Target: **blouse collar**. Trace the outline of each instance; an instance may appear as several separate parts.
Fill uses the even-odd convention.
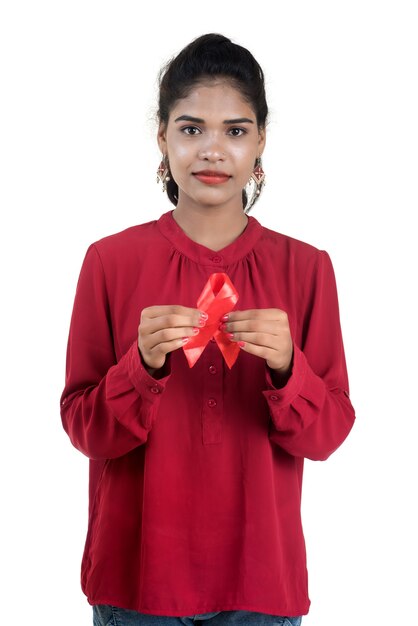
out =
[[[262,225],[252,216],[248,216],[248,222],[243,232],[231,243],[221,250],[215,251],[190,239],[175,220],[173,216],[174,209],[162,214],[157,221],[157,225],[160,231],[173,245],[177,250],[197,263],[203,265],[222,266],[226,266],[239,260],[245,256],[250,252],[261,235],[262,231]]]

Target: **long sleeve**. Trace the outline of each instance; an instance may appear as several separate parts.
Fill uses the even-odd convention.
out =
[[[321,250],[318,255],[311,279],[307,278],[307,286],[302,309],[304,313],[301,322],[301,346],[294,344],[294,357],[292,374],[284,388],[275,389],[268,367],[266,370],[267,389],[263,393],[268,403],[271,419],[270,439],[292,455],[305,457],[315,460],[324,460],[339,447],[351,430],[355,418],[354,411],[349,398],[349,390],[339,313],[337,292],[334,273],[331,261],[327,253]]]
[[[119,457],[145,442],[156,417],[162,394],[170,375],[169,365],[165,377],[156,380],[146,371],[141,360],[136,339],[117,362],[112,333],[111,312],[108,299],[105,277],[100,257],[94,243],[88,249],[82,266],[77,286],[70,326],[67,350],[65,387],[60,401],[62,423],[74,446],[90,458],[98,460]]]

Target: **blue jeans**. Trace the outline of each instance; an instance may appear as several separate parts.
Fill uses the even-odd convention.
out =
[[[224,611],[184,617],[176,617],[149,615],[108,605],[94,605],[93,610],[93,626],[193,626],[198,623],[208,626],[300,626],[302,617],[286,617],[247,611]]]

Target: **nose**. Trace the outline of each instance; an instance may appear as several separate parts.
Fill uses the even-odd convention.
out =
[[[204,160],[211,161],[215,162],[219,160],[224,160],[226,156],[222,143],[218,137],[208,136],[205,142],[200,147],[198,155],[199,159]]]

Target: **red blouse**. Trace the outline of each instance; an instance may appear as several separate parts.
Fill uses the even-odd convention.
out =
[[[245,610],[288,616],[307,614],[309,606],[305,549],[300,513],[303,459],[325,460],[347,437],[355,418],[350,401],[334,274],[329,255],[309,245],[265,228],[251,215],[244,231],[233,243],[216,252],[189,239],[168,210],[160,218],[102,239],[88,247],[77,286],[68,341],[65,387],[61,399],[61,421],[74,446],[90,458],[90,490],[89,523],[82,565],[82,588],[91,604],[110,604],[148,614],[182,616],[218,611]],[[143,366],[137,346],[137,334],[142,308],[154,305],[179,304],[193,308],[209,276],[215,272],[226,272],[240,295],[236,309],[277,308],[287,311],[294,344],[293,372],[285,388],[275,389],[265,360],[241,351],[232,369],[228,368],[216,343],[212,339],[193,368],[189,368],[182,348],[168,354],[163,379],[154,379]]]

